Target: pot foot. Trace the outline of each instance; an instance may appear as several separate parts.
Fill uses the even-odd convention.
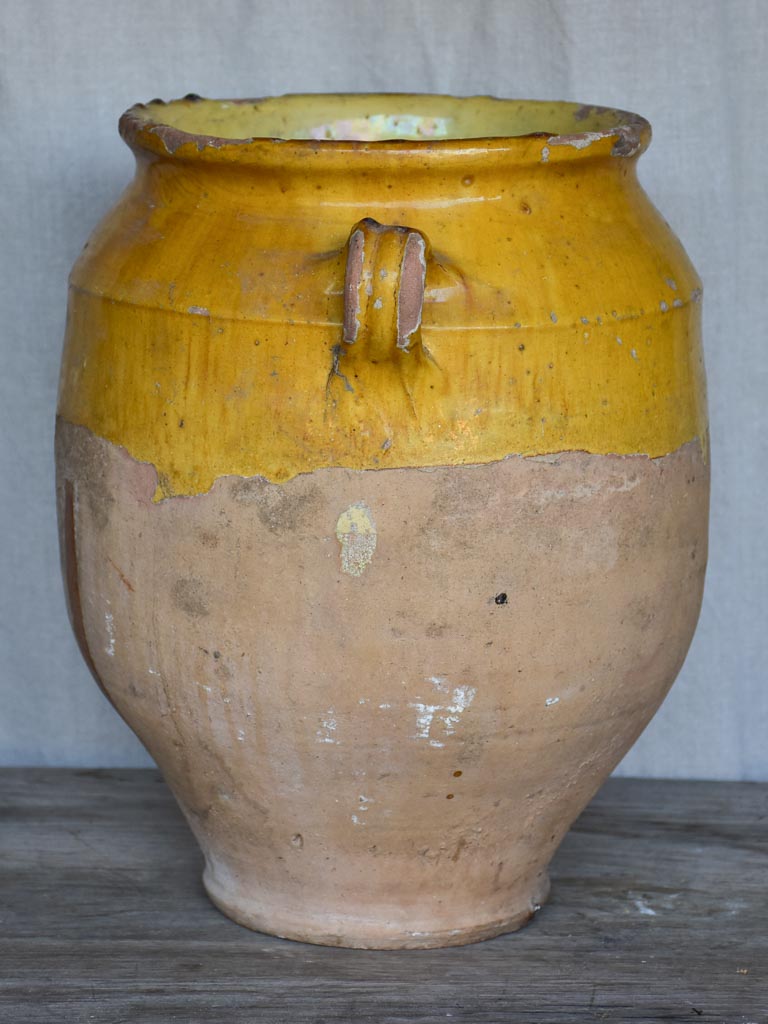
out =
[[[536,890],[526,899],[509,908],[508,912],[500,916],[471,923],[456,921],[457,927],[433,929],[423,925],[412,929],[403,927],[402,921],[387,920],[385,916],[366,918],[339,913],[315,914],[308,912],[296,912],[284,907],[268,907],[235,896],[205,871],[202,882],[210,899],[219,910],[235,922],[252,930],[291,940],[321,945],[362,949],[425,949],[464,945],[489,939],[518,930],[526,925],[545,902],[550,888],[548,876],[538,879]]]

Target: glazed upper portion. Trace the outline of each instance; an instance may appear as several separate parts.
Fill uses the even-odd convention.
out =
[[[264,161],[236,162],[237,146],[182,141],[173,153],[147,128],[155,153],[139,147],[136,178],[92,236],[73,270],[59,409],[62,416],[157,467],[160,497],[202,493],[223,475],[260,476],[279,482],[328,465],[364,469],[485,463],[507,457],[574,451],[660,456],[706,434],[706,402],[700,338],[700,282],[682,247],[636,181],[635,158],[615,158],[616,137],[519,137],[526,160],[503,139],[480,144],[408,143],[314,141],[283,143],[262,139]],[[424,263],[422,307],[408,315],[407,345],[372,329],[398,274],[399,242],[390,234],[366,264],[376,275],[359,288],[350,320],[345,275],[356,227],[368,217],[395,230],[411,228]],[[360,332],[347,330],[365,306]]]
[[[427,149],[445,159],[479,147],[514,154],[519,160],[536,159],[544,144],[551,147],[552,159],[569,159],[594,146],[596,152],[610,152],[617,157],[637,155],[650,141],[650,124],[634,113],[602,107],[562,102],[394,93],[390,94],[307,94],[248,100],[212,100],[193,95],[166,103],[160,100],[132,107],[121,119],[121,133],[134,148],[186,158],[244,163],[284,161],[308,149],[307,143],[323,142],[322,158],[334,163],[339,156],[368,151]]]

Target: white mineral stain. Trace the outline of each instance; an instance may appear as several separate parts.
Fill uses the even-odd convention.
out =
[[[364,819],[357,815],[363,814],[369,810],[369,805],[374,802],[373,798],[363,795],[359,795],[359,801],[358,814],[352,814],[352,820],[354,824],[365,825],[366,823]]]
[[[108,642],[104,652],[110,657],[114,657],[115,653],[115,640],[114,619],[112,613],[108,612],[105,615],[105,625],[107,634]]]
[[[438,691],[451,694],[448,703],[429,703],[421,701],[412,702],[408,705],[416,711],[416,738],[427,740],[432,747],[443,747],[444,743],[431,735],[436,718],[442,724],[444,735],[449,736],[453,735],[463,713],[471,704],[476,694],[476,688],[465,685],[455,686],[451,692],[447,678],[442,676],[432,676],[427,678]]]
[[[338,742],[333,735],[337,727],[337,722],[334,709],[330,707],[321,718],[321,728],[316,731],[317,742],[334,744]]]
[[[560,702],[560,697],[550,697],[545,700],[545,706],[552,706]]]
[[[469,706],[472,702],[476,693],[476,689],[468,686],[459,686],[453,691],[452,702],[445,710],[450,713],[442,717],[445,724],[446,732],[449,735],[453,734],[455,725],[459,722],[460,716]]]
[[[370,563],[376,548],[377,540],[376,528],[370,509],[362,502],[358,502],[346,509],[339,517],[336,528],[336,535],[341,547],[341,567],[343,572],[352,576],[361,576]]]
[[[353,824],[365,827],[366,823],[364,818],[360,816],[370,809],[368,805],[374,802],[372,798],[361,795],[359,798],[360,804],[358,808],[358,813],[351,815],[351,820]]]
[[[567,145],[578,150],[586,148],[594,142],[598,141],[605,137],[604,133],[587,131],[579,134],[577,137],[567,137],[553,136],[548,139],[549,145]]]
[[[441,705],[430,705],[420,702],[416,702],[409,705],[417,711],[417,717],[416,721],[417,731],[417,736],[421,738],[429,738],[430,731],[435,714],[443,709]]]

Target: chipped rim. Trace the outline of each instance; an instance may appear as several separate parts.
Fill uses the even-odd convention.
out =
[[[460,138],[382,139],[374,141],[264,137],[235,138],[188,132],[156,119],[148,107],[198,102],[208,98],[191,93],[179,99],[168,101],[157,99],[133,105],[120,118],[118,131],[135,153],[148,152],[164,158],[224,163],[284,165],[294,158],[325,157],[331,166],[354,155],[369,154],[382,158],[393,157],[399,161],[407,154],[422,157],[426,154],[442,163],[445,159],[481,157],[494,153],[511,155],[520,163],[550,163],[595,157],[635,158],[647,149],[651,139],[651,124],[640,115],[616,108],[565,101],[534,101],[478,95],[465,97],[442,94],[392,93],[351,93],[287,94],[283,96],[210,100],[216,103],[239,105],[289,98],[325,99],[329,102],[350,97],[416,101],[432,99],[463,101],[489,100],[500,103],[550,103],[571,109],[576,120],[587,118],[590,113],[616,115],[616,125],[601,130],[556,134],[540,131],[511,136],[469,136]]]

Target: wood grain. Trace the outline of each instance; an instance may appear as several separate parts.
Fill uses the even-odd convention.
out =
[[[568,835],[554,862],[552,899],[529,927],[518,933],[465,948],[412,952],[351,951],[302,945],[247,931],[216,912],[201,890],[201,856],[163,781],[154,770],[100,771],[6,769],[0,772],[0,1016],[2,1024],[165,1024],[169,1022],[246,1024],[455,1024],[690,1021],[767,1024],[768,1015],[768,785],[611,779]]]

